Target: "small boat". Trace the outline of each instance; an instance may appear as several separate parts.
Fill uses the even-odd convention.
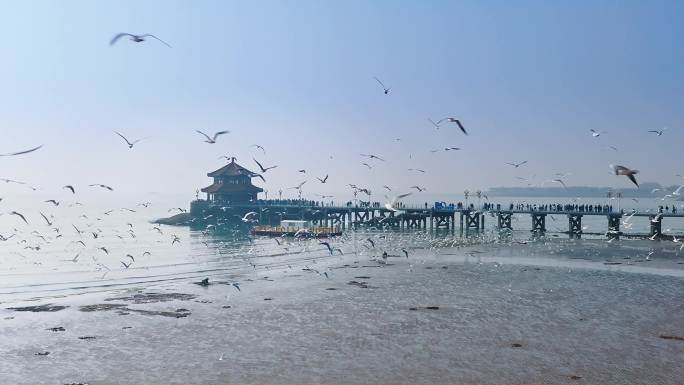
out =
[[[289,236],[296,237],[319,238],[324,238],[342,235],[342,231],[336,227],[325,227],[313,226],[309,221],[299,220],[282,220],[279,226],[256,226],[251,229],[251,234],[256,235],[276,237]]]

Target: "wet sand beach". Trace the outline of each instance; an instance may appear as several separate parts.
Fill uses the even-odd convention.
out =
[[[647,262],[619,265],[604,264],[609,256],[627,262],[642,251],[638,248],[608,249],[604,252],[591,241],[580,241],[564,255],[549,256],[547,248],[560,249],[546,244],[494,246],[458,249],[411,250],[410,257],[390,257],[384,266],[366,256],[347,255],[267,270],[262,268],[210,278],[208,286],[196,284],[199,280],[191,279],[28,302],[1,305],[0,330],[4,342],[0,347],[0,382],[4,384],[324,384],[411,384],[422,383],[487,384],[675,384],[684,374],[680,359],[684,356],[684,306],[681,301],[684,285],[679,257],[665,258],[652,268]],[[9,310],[7,307],[44,306]],[[330,271],[328,278],[317,272]],[[231,284],[239,281],[239,290]]]

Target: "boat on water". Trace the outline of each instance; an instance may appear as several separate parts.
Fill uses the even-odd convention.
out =
[[[310,221],[300,220],[282,220],[279,226],[256,226],[251,229],[251,234],[254,235],[278,237],[286,236],[299,237],[324,238],[342,235],[342,231],[336,227],[327,227],[313,226]]]

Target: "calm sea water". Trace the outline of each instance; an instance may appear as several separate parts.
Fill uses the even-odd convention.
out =
[[[90,189],[87,193],[72,194],[65,190],[50,196],[39,192],[6,197],[0,204],[4,213],[0,218],[0,234],[9,239],[0,242],[0,297],[5,301],[105,290],[139,284],[196,278],[261,267],[276,267],[330,256],[317,241],[289,241],[283,246],[268,238],[251,238],[242,231],[203,232],[180,226],[159,226],[149,223],[153,219],[179,213],[172,208],[186,208],[191,197],[156,194],[137,196]],[[372,236],[388,250],[398,251],[405,247],[420,248],[461,243],[458,234],[428,234],[421,232],[393,233],[387,237],[374,234],[348,232],[337,244],[346,253],[364,253],[363,239]],[[513,224],[516,239],[528,239],[532,220],[527,216],[515,216]],[[566,203],[572,199],[495,198],[491,200],[506,206],[510,203]],[[585,232],[605,232],[608,220],[602,216],[584,216]],[[627,210],[635,209],[642,210],[653,209],[660,201],[644,200],[638,202],[623,200],[622,207]],[[546,218],[549,231],[567,231],[567,218],[559,215]],[[684,219],[667,219],[664,224],[664,231],[684,233]],[[648,232],[648,218],[634,218],[632,232]],[[497,218],[487,216],[485,223],[488,230],[493,230]],[[606,203],[605,199],[584,199],[578,203]],[[22,213],[29,223],[25,223],[17,216],[8,214],[12,210]],[[55,198],[59,206],[46,201]],[[48,224],[41,213],[52,223]]]

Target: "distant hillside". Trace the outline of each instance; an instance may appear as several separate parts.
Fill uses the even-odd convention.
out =
[[[645,182],[640,185],[640,188],[635,188],[620,189],[616,190],[609,187],[571,186],[567,188],[559,187],[494,187],[489,189],[487,193],[489,197],[606,197],[609,191],[618,191],[622,193],[624,198],[638,198],[661,197],[677,189],[678,186],[668,186],[664,187],[657,183]],[[659,191],[651,192],[656,189]]]

